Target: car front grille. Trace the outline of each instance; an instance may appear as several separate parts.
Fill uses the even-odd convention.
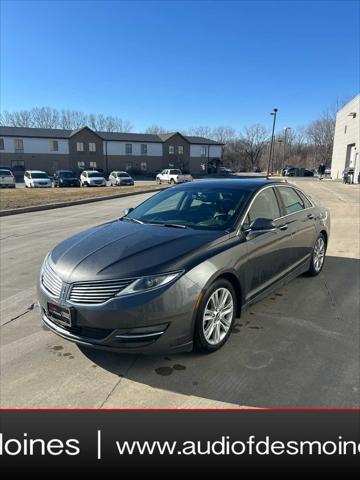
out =
[[[59,298],[61,290],[63,285],[62,281],[50,267],[46,262],[45,264],[42,272],[41,279],[42,284],[46,290],[54,296],[58,298]]]
[[[99,304],[105,302],[113,297],[135,280],[112,280],[114,281],[90,282],[83,282],[74,284],[71,289],[69,300],[74,303],[87,304]]]

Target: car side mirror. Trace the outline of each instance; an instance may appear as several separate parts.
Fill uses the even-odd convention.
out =
[[[253,232],[259,232],[272,231],[276,229],[276,225],[274,221],[272,219],[266,218],[258,218],[252,222],[250,226],[250,230]]]
[[[134,210],[134,208],[127,208],[123,210],[124,216],[127,216],[130,212]]]

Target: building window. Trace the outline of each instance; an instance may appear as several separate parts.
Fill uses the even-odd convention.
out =
[[[147,171],[147,162],[141,162],[140,167],[141,170],[143,171]]]
[[[50,140],[50,151],[58,151],[58,141],[54,140]]]
[[[21,139],[15,139],[14,141],[15,147],[15,151],[18,152],[23,152],[24,148],[23,147],[23,140]]]
[[[141,155],[147,155],[147,144],[141,144]]]
[[[0,138],[0,150],[4,150],[4,139],[2,138]]]
[[[90,142],[89,145],[89,152],[96,152],[96,143],[92,142]]]
[[[178,153],[179,155],[183,155],[184,151],[184,147],[181,145],[179,145],[178,148]]]
[[[175,149],[174,145],[169,145],[169,154],[171,155],[175,153]]]
[[[83,152],[84,150],[84,143],[82,142],[78,142],[76,143],[77,151],[79,152]]]
[[[129,155],[133,154],[132,153],[132,144],[126,144],[125,147],[125,153]]]
[[[89,166],[90,164],[90,168],[97,168],[97,162],[95,161],[90,161]]]
[[[207,156],[207,150],[208,150],[206,145],[202,145],[201,148],[201,156]]]
[[[85,162],[83,161],[78,161],[77,164],[79,169],[84,169],[85,167]]]
[[[25,170],[25,162],[22,160],[12,160],[11,163],[11,169],[14,171],[21,171]]]

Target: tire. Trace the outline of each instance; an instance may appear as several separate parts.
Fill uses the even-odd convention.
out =
[[[161,181],[158,177],[156,180],[156,181],[158,185],[161,185]]]
[[[172,185],[176,184],[175,183],[175,180],[173,179],[171,179],[169,183]]]
[[[325,262],[326,246],[326,240],[322,232],[317,238],[314,245],[311,257],[310,267],[307,273],[310,276],[317,276],[321,272]]]
[[[225,344],[229,337],[236,317],[237,305],[237,299],[235,290],[232,284],[224,278],[220,278],[213,283],[207,290],[198,309],[194,335],[194,349],[202,353],[212,353],[219,349]],[[229,313],[221,317],[216,311],[216,299],[221,301],[223,297],[225,301],[225,311],[231,309]],[[215,321],[215,326],[210,330]],[[205,311],[207,311],[206,318],[205,317]]]

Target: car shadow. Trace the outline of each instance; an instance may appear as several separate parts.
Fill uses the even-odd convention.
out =
[[[142,385],[183,395],[241,406],[268,407],[359,407],[360,378],[359,291],[360,260],[336,257],[328,257],[323,272],[317,277],[301,276],[252,307],[236,320],[231,337],[223,348],[210,355],[190,353],[152,357],[148,356],[132,355],[129,368],[129,356],[81,347],[81,351],[96,365],[114,374]],[[112,399],[111,407],[123,407],[121,385],[120,384]],[[158,406],[155,392],[149,406]]]

